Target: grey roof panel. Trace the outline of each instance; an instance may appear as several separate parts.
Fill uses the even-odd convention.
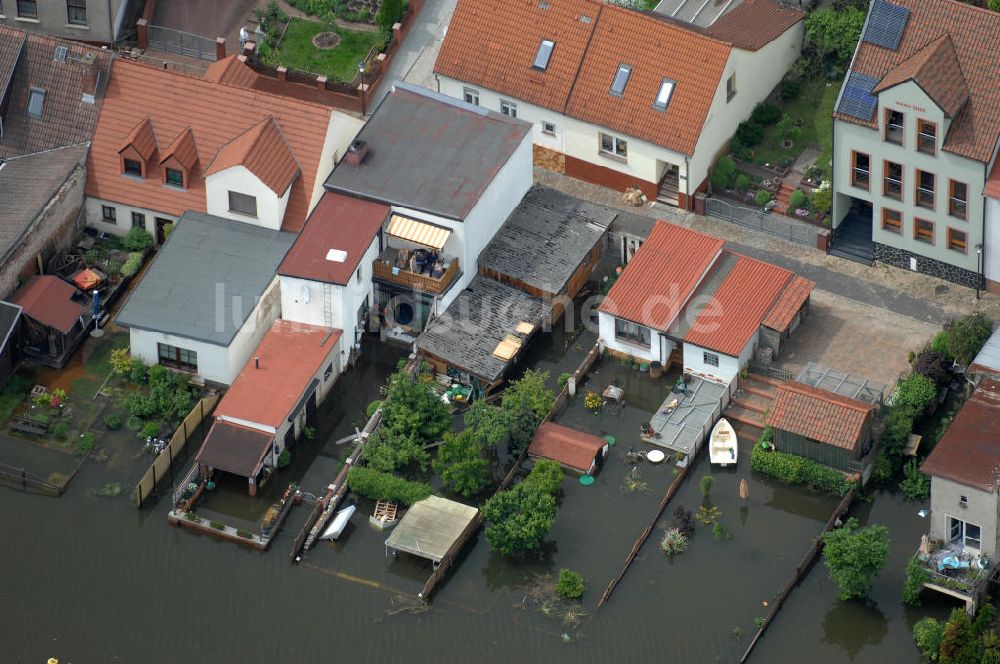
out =
[[[369,153],[360,165],[341,160],[326,180],[325,186],[329,189],[389,204],[393,204],[461,220],[470,212],[486,188],[532,129],[528,123],[414,86],[396,83],[356,138],[367,143]]]
[[[529,191],[479,256],[480,266],[506,275],[545,292],[556,294],[561,293],[574,273],[601,239],[617,215],[616,211],[578,199],[549,188],[537,186]]]
[[[241,222],[190,211],[183,215],[143,278],[117,316],[116,322],[124,326],[162,332],[223,346],[229,344],[273,279],[281,262],[296,237],[293,233],[272,230]]]
[[[992,334],[980,350],[969,367],[970,373],[975,373],[1000,374],[1000,326]]]
[[[908,8],[890,3],[883,0],[875,0],[872,8],[863,39],[865,41],[895,51],[898,47],[910,13]]]
[[[869,121],[877,105],[877,98],[872,94],[872,90],[878,82],[877,78],[853,72],[848,77],[837,111],[862,120]]]

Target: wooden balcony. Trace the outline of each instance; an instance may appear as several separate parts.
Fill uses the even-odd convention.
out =
[[[415,273],[400,267],[394,267],[388,255],[384,254],[373,262],[373,275],[375,279],[408,289],[438,295],[445,293],[451,286],[459,274],[459,262],[458,258],[453,258],[440,276],[436,278],[427,272],[420,274]]]

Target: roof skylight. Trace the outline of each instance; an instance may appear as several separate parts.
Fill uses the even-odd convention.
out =
[[[37,88],[30,88],[27,112],[28,116],[37,117],[41,117],[43,113],[43,109],[45,96],[45,90]]]
[[[667,78],[663,78],[662,82],[653,105],[656,109],[664,110],[667,108],[675,86],[675,81]]]
[[[546,71],[555,44],[553,40],[543,39],[540,44],[533,64],[533,68],[543,71]]]
[[[615,96],[623,96],[624,91],[630,76],[632,68],[630,65],[620,64],[617,69],[611,86],[610,93]]]

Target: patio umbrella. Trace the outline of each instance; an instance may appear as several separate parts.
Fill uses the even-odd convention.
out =
[[[929,540],[927,534],[922,534],[919,549],[919,554],[923,556],[929,556],[930,552],[929,544]]]
[[[75,285],[80,289],[86,291],[90,290],[97,286],[104,280],[104,276],[98,272],[90,268],[85,268],[75,274],[72,278]]]

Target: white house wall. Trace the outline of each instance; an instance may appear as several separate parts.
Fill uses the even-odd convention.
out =
[[[175,224],[178,217],[149,209],[136,207],[96,198],[87,197],[85,201],[85,209],[86,225],[102,232],[117,236],[124,237],[132,227],[131,212],[137,212],[145,215],[145,228],[156,240],[156,218],[168,219]],[[109,206],[116,209],[116,223],[112,224],[103,221],[102,206]]]
[[[210,175],[205,180],[206,201],[207,213],[218,216],[275,230],[280,230],[287,206],[291,187],[280,195],[275,193],[254,174],[242,165],[237,165]],[[256,197],[257,217],[232,211],[229,208],[229,191]]]
[[[325,190],[324,182],[332,171],[338,159],[346,153],[349,146],[364,125],[364,121],[359,118],[335,110],[331,113],[312,192],[310,193],[309,212],[317,205]]]
[[[984,274],[986,279],[1000,286],[1000,200],[987,197],[986,202],[985,238],[984,245]]]
[[[931,493],[930,538],[949,541],[948,520],[949,516],[981,527],[982,552],[988,554],[995,559],[998,549],[998,516],[1000,509],[997,493],[983,491],[937,476],[931,476]],[[961,496],[967,497],[967,507],[960,506]]]
[[[649,328],[650,342],[648,346],[637,342],[619,340],[615,334],[615,317],[605,312],[598,312],[598,318],[600,339],[604,340],[605,346],[611,351],[627,355],[646,362],[658,361],[662,363],[667,360],[674,347],[674,343],[655,330]]]

